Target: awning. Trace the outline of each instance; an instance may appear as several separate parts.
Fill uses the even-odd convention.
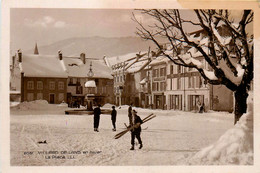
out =
[[[88,80],[85,84],[85,87],[90,88],[95,88],[96,86],[95,81],[93,80],[89,81]]]

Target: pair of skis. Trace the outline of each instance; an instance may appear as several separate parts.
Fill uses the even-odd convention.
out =
[[[129,131],[135,128],[136,128],[141,125],[140,123],[138,123],[132,126],[128,126],[127,129],[126,129],[123,131],[115,135],[114,138],[117,139],[121,137]],[[142,120],[144,122],[142,124],[150,120],[156,117],[156,115],[154,115],[153,113],[149,115]]]

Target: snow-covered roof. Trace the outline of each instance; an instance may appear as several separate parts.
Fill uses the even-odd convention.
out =
[[[105,64],[103,60],[94,60],[86,59],[86,61],[85,65],[79,57],[65,57],[63,58],[67,69],[68,69],[68,73],[69,77],[88,77],[87,75],[89,71],[90,67],[90,62],[92,62],[92,70],[94,74],[93,78],[106,78],[113,79],[111,72],[112,72],[110,68]]]
[[[22,55],[22,61],[19,65],[20,71],[23,72],[25,77],[54,77],[67,78],[68,76],[67,70],[64,64],[64,61],[59,59],[58,55]]]
[[[166,63],[168,62],[168,58],[163,56],[161,56],[157,57],[157,58],[152,60],[150,64],[151,65],[155,65],[163,62]]]
[[[147,59],[144,60],[140,61],[142,60],[137,61],[130,66],[127,70],[127,72],[132,73],[138,72],[139,71],[149,64],[149,60]]]
[[[122,55],[111,57],[106,57],[106,61],[108,62],[108,66],[111,67],[114,65],[115,65],[121,62],[128,61],[132,61],[134,60],[138,53],[142,54],[145,52],[133,52],[135,53],[131,53],[123,55]]]

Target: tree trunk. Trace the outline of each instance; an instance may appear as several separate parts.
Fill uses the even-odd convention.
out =
[[[246,86],[239,86],[237,90],[235,92],[235,115],[234,124],[238,123],[237,122],[244,113],[246,113],[247,109],[247,100],[248,94]]]

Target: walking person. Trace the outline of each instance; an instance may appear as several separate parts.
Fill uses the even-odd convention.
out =
[[[99,103],[98,105],[94,110],[94,131],[99,132],[98,127],[99,127],[99,123],[100,119],[101,109],[100,110],[101,105]]]
[[[143,122],[139,116],[138,116],[136,111],[134,109],[132,112],[132,119],[131,126],[135,126],[134,127],[131,131],[131,142],[132,148],[131,146],[130,150],[134,150],[135,139],[136,137],[140,145],[139,148],[140,150],[143,146],[141,138],[141,125]]]
[[[113,129],[111,130],[116,131],[116,121],[117,111],[115,110],[115,106],[112,106],[111,118],[113,127]]]
[[[132,122],[132,103],[130,103],[128,110],[129,124],[130,126]]]

